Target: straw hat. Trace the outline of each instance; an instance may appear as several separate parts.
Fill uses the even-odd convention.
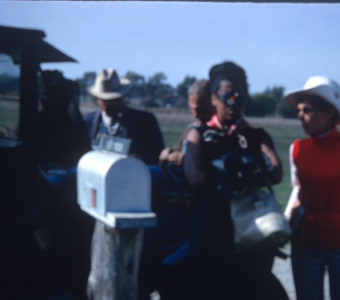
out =
[[[129,79],[125,78],[119,78],[117,72],[113,69],[104,69],[99,71],[96,77],[94,84],[87,89],[90,94],[95,97],[104,100],[112,100],[123,97],[123,93],[126,88],[130,83]]]
[[[309,78],[305,84],[302,89],[298,89],[290,91],[285,94],[285,99],[291,106],[296,107],[298,103],[297,102],[298,98],[302,96],[306,96],[311,95],[318,96],[328,102],[332,105],[340,112],[340,85],[334,81],[324,76],[314,76]]]

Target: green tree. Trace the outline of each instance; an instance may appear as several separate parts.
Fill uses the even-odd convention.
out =
[[[149,97],[154,100],[150,102],[153,103],[157,106],[164,106],[171,102],[173,102],[174,98],[174,89],[170,84],[166,83],[166,79],[167,79],[164,73],[162,72],[158,72],[149,78],[146,84],[147,90],[147,97]]]
[[[280,86],[275,86],[272,88],[268,88],[264,91],[264,95],[265,94],[272,96],[276,103],[278,103],[283,99],[284,91],[284,87]]]
[[[178,84],[176,90],[177,96],[185,98],[189,97],[188,96],[188,90],[192,84],[196,82],[197,80],[197,78],[193,76],[186,76],[182,82]]]
[[[156,107],[158,106],[154,98],[153,98],[149,96],[146,96],[141,99],[140,104],[143,107]]]
[[[193,76],[186,76],[182,82],[177,85],[176,90],[177,97],[176,104],[177,107],[187,107],[188,91],[188,90],[193,83],[197,81],[197,78]]]
[[[19,90],[19,78],[16,76],[10,76],[6,74],[2,74],[1,76],[0,74],[0,95],[3,94],[8,93]]]
[[[288,102],[283,99],[278,103],[276,110],[277,115],[278,115],[284,118],[296,118],[297,116],[297,115],[294,109]]]
[[[126,98],[131,99],[135,98],[140,99],[141,99],[147,96],[147,88],[144,76],[132,71],[128,71],[125,75],[125,77],[129,79],[131,83],[128,90],[126,94]]]
[[[284,87],[280,86],[275,86],[271,88],[267,87],[265,91],[261,93],[254,94],[252,97],[252,101],[248,104],[245,110],[245,114],[251,116],[257,116],[259,117],[271,115],[278,115],[284,117],[293,117],[294,113],[289,107],[285,105],[284,94]]]
[[[96,105],[96,101],[93,96],[92,96],[87,92],[87,88],[93,84],[95,80],[96,74],[96,72],[86,72],[82,75],[84,76],[81,78],[76,79],[77,83],[78,83],[79,89],[80,102],[91,102]]]
[[[258,93],[253,95],[251,100],[247,105],[244,112],[246,116],[252,116],[261,117],[274,114],[276,107],[276,102],[273,96],[267,93]]]
[[[146,85],[147,85],[147,87],[148,95],[153,97],[156,98],[157,98],[159,94],[160,94],[165,81],[166,81],[166,77],[164,73],[160,72],[156,73],[150,77],[149,78]]]

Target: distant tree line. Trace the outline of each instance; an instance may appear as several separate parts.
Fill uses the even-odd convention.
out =
[[[188,91],[189,87],[198,79],[193,76],[186,76],[181,83],[174,87],[168,83],[166,75],[162,72],[158,72],[146,79],[143,75],[137,73],[129,70],[124,76],[129,79],[131,83],[125,97],[128,103],[137,106],[152,108],[150,107],[172,107],[187,108]],[[261,93],[255,93],[251,95],[251,100],[246,107],[245,112],[246,116],[262,117],[269,116],[278,116],[286,118],[296,118],[296,113],[283,98],[284,92],[284,87],[280,86],[275,86],[267,89]],[[80,93],[83,99],[91,99],[91,97],[86,91],[86,87],[94,83],[96,72],[86,72],[81,79],[77,79],[80,89]]]
[[[12,92],[17,92],[19,89],[19,80],[18,76],[12,76],[5,74],[1,74],[0,77],[0,95],[8,94]]]

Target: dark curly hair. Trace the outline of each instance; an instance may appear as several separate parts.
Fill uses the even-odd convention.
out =
[[[243,92],[249,98],[247,79],[244,69],[233,62],[227,61],[222,63],[214,65],[209,72],[209,76],[211,84],[211,90],[212,94],[216,94],[219,87],[221,81],[226,80],[233,82],[233,83],[238,90]]]

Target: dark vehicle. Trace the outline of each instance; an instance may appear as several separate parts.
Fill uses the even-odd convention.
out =
[[[81,271],[86,275],[78,280],[72,280],[72,276],[77,275],[78,270],[75,266],[80,258],[64,259],[70,257],[70,251],[76,252],[73,246],[82,235],[79,228],[69,226],[72,218],[73,224],[80,224],[84,218],[75,202],[67,207],[59,206],[52,202],[53,187],[49,186],[41,175],[39,164],[38,139],[38,112],[39,98],[43,89],[40,64],[47,62],[77,62],[51,45],[44,40],[45,35],[43,31],[0,26],[0,180],[1,184],[0,237],[1,242],[0,253],[0,299],[46,299],[52,295],[59,295],[60,299],[81,299],[81,293],[86,282],[87,269]],[[69,235],[65,234],[65,228],[69,230]]]

